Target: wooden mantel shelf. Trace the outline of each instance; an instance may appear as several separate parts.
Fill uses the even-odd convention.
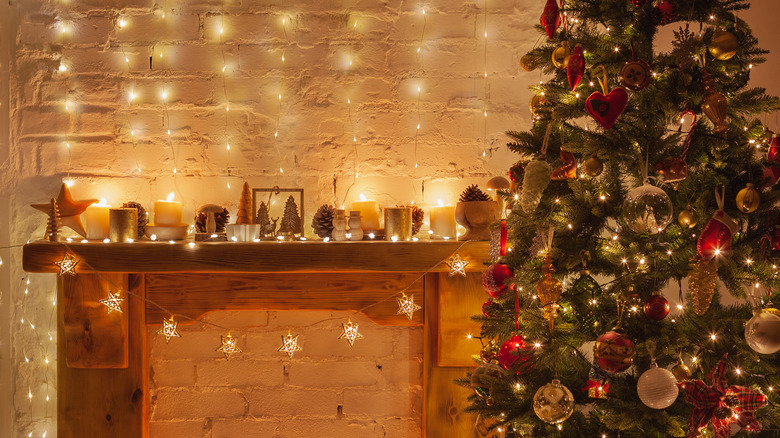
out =
[[[456,252],[470,264],[465,269],[470,272],[481,272],[488,257],[489,242],[428,241],[408,242],[323,242],[319,241],[242,243],[236,242],[198,242],[191,245],[187,242],[144,242],[125,243],[79,242],[63,243],[40,241],[25,245],[23,253],[23,269],[35,273],[50,273],[59,272],[54,262],[62,259],[66,250],[85,263],[78,265],[76,272],[162,273],[167,272],[323,272],[368,271],[391,272],[444,272],[449,268],[439,263]]]

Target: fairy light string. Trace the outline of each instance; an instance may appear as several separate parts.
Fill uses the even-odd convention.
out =
[[[222,63],[221,71],[222,89],[225,102],[224,129],[224,133],[226,152],[226,185],[229,190],[231,187],[230,183],[231,169],[231,148],[229,130],[229,123],[230,101],[227,89],[227,77],[228,71],[225,52],[225,45],[224,38],[225,24],[224,20],[225,16],[225,4],[223,0],[221,6],[219,20],[220,21],[218,33],[219,33],[219,42],[221,51]]]
[[[484,46],[483,48],[484,80],[483,111],[483,133],[482,158],[486,157],[488,148],[487,142],[488,124],[488,111],[490,96],[490,84],[488,80],[488,26],[488,0],[485,0],[483,11]]]
[[[415,159],[414,169],[418,168],[419,163],[418,158],[418,153],[419,139],[422,120],[421,111],[421,94],[422,90],[421,85],[424,74],[423,53],[423,48],[427,23],[426,11],[425,6],[421,3],[422,28],[418,45],[416,51],[417,67],[418,73],[417,71],[416,100],[417,123],[414,138],[414,161]]]

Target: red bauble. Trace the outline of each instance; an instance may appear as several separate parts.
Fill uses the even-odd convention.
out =
[[[531,347],[525,343],[524,338],[518,334],[515,334],[501,345],[498,355],[499,363],[504,369],[509,370],[513,368],[518,375],[530,369],[529,356],[530,358]]]
[[[525,163],[521,161],[510,167],[509,172],[509,177],[511,181],[517,183],[522,182],[525,170]]]
[[[652,296],[644,305],[644,313],[648,319],[658,321],[662,320],[670,313],[670,306],[668,300],[661,295],[657,294]]]
[[[540,23],[544,28],[549,38],[553,38],[557,29],[560,25],[561,21],[561,16],[559,7],[556,0],[547,0],[547,1],[540,19]]]
[[[772,138],[770,142],[768,151],[767,156],[767,161],[774,164],[780,164],[780,137],[776,133]]]
[[[718,255],[726,255],[731,251],[732,235],[737,231],[737,224],[722,210],[717,210],[707,224],[698,239],[697,244],[697,249],[699,254],[704,260],[708,260]]]
[[[492,299],[493,298],[489,298],[482,306],[482,312],[485,317],[492,317],[492,313],[495,309],[495,304]]]
[[[673,21],[677,18],[677,11],[675,6],[671,2],[667,0],[662,0],[658,5],[658,10],[661,15],[661,23],[665,24],[669,23]]]
[[[593,348],[595,361],[600,368],[610,373],[616,373],[624,371],[630,367],[633,363],[634,357],[636,350],[635,346],[631,339],[626,336],[621,329],[616,327],[612,330],[603,334],[596,340]]]
[[[567,75],[569,84],[572,91],[577,87],[580,82],[585,70],[585,63],[583,49],[580,45],[577,45],[570,56],[567,68]]]
[[[494,298],[500,297],[509,290],[510,286],[504,283],[514,275],[513,269],[504,263],[496,263],[489,266],[483,273],[482,280],[483,288],[487,294]]]
[[[586,100],[586,109],[591,115],[604,129],[609,130],[626,107],[628,100],[628,94],[625,89],[618,87],[610,91],[606,96],[600,92],[593,92]]]

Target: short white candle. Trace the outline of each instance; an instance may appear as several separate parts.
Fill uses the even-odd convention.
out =
[[[359,211],[361,216],[362,230],[376,230],[380,229],[379,216],[379,206],[377,201],[373,200],[368,200],[362,193],[360,196],[361,199],[352,203],[351,211]]]
[[[101,199],[99,203],[90,205],[86,210],[86,237],[90,240],[102,240],[109,237],[110,222],[109,217],[109,211],[111,206],[107,204],[105,199]]]
[[[174,201],[174,194],[172,191],[168,196],[166,200],[159,200],[154,203],[154,226],[178,226],[182,225],[182,203],[178,201]]]
[[[456,237],[455,207],[451,205],[444,205],[440,199],[438,205],[431,208],[430,215],[430,228],[434,236],[439,238],[450,237]]]

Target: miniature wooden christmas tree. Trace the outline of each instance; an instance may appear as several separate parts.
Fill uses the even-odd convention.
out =
[[[254,216],[252,213],[252,202],[251,191],[249,185],[245,182],[243,185],[240,201],[239,201],[237,217],[236,224],[243,225],[252,224]]]
[[[301,233],[302,227],[301,219],[298,213],[298,207],[294,200],[293,196],[289,196],[286,202],[281,225],[279,230],[279,234],[288,235],[296,235]]]
[[[262,201],[259,207],[258,206],[257,214],[255,218],[255,223],[260,225],[260,229],[261,236],[265,237],[269,237],[273,236],[276,228],[275,223],[272,224],[270,219],[267,205]]]
[[[59,235],[61,226],[61,221],[60,214],[56,199],[51,198],[50,203],[48,214],[49,215],[46,230],[45,239],[54,242],[59,241]]]

